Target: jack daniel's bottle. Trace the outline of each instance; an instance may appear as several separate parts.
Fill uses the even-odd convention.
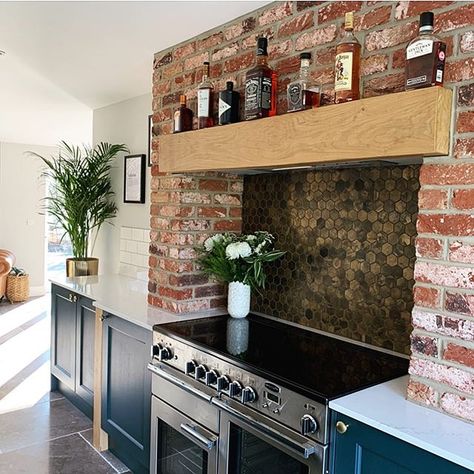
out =
[[[433,35],[434,20],[434,16],[432,12],[424,12],[420,14],[419,35],[409,43],[406,49],[406,81],[405,85],[406,89],[412,89],[443,84],[446,52],[446,44]]]
[[[267,63],[267,38],[261,36],[257,41],[256,65],[247,72],[245,86],[245,120],[268,117],[271,109],[272,83],[272,70]]]

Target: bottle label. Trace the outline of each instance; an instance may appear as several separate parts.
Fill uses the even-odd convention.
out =
[[[301,83],[292,83],[294,84],[289,84],[287,92],[288,104],[288,110],[291,111],[295,110],[299,110],[303,107],[302,100],[303,92],[303,88]]]
[[[263,109],[270,110],[271,106],[272,82],[270,77],[254,77],[247,79],[245,87],[245,109],[247,113],[257,113],[259,109]]]
[[[352,90],[352,80],[353,58],[353,53],[351,52],[339,53],[341,54],[336,55],[335,64],[335,91]]]
[[[174,113],[174,124],[173,131],[176,132],[180,132],[182,131],[181,126],[181,115],[179,110]]]
[[[408,46],[406,50],[406,58],[407,60],[433,53],[433,41],[428,39],[422,39],[424,40],[419,40]]]
[[[199,89],[198,92],[198,117],[209,117],[210,107],[210,89]]]
[[[219,116],[220,117],[227,111],[231,108],[231,105],[230,105],[224,100],[220,97],[219,100],[218,110]]]
[[[261,82],[262,86],[261,103],[261,107],[264,109],[270,110],[271,106],[272,84],[272,82],[270,77],[263,77]]]

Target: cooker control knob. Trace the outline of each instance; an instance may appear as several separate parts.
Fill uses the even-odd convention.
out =
[[[185,374],[188,375],[193,375],[197,366],[197,363],[193,360],[186,362],[185,369]]]
[[[230,381],[228,377],[224,375],[217,377],[217,391],[220,392],[227,389],[229,387]]]
[[[210,370],[205,373],[205,384],[209,386],[210,385],[212,385],[216,383],[218,377],[218,373],[214,370]]]
[[[301,419],[300,426],[302,435],[307,435],[315,433],[318,429],[318,424],[314,417],[310,416],[312,415],[305,414]]]
[[[159,359],[160,361],[164,361],[172,359],[173,357],[172,351],[167,347],[162,347],[159,352]]]
[[[158,358],[159,356],[160,350],[161,350],[163,346],[160,344],[155,344],[157,345],[153,345],[151,349],[151,354],[152,358]]]
[[[229,396],[231,397],[235,397],[239,396],[242,390],[242,386],[240,382],[236,381],[234,381],[229,384]]]
[[[204,378],[206,373],[208,370],[206,366],[202,364],[198,366],[197,366],[195,370],[195,379],[197,380],[202,379]]]
[[[252,403],[257,399],[257,395],[254,389],[248,386],[242,390],[241,398],[241,402],[245,404],[246,403]]]

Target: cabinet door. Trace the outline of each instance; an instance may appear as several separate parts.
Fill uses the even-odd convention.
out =
[[[150,349],[152,342],[152,331],[144,329],[115,316],[110,315],[104,320],[103,337],[103,365],[102,406],[102,427],[109,435],[109,449],[128,465],[134,473],[148,472],[149,456],[151,385],[151,375],[147,368],[147,364],[150,359]]]
[[[79,297],[77,305],[76,351],[76,392],[85,402],[91,406],[93,405],[94,368],[95,314],[95,310],[90,299],[83,297]]]
[[[372,474],[376,473],[391,474],[467,474],[471,472],[459,466],[419,448],[343,415],[334,413],[333,424],[340,420],[349,427],[343,435],[334,430],[332,442],[332,461],[334,474]]]
[[[76,304],[77,296],[66,289],[53,285],[52,290],[52,296],[51,321],[52,325],[51,340],[51,373],[73,391],[75,388],[75,367],[76,363],[75,359],[76,335]]]

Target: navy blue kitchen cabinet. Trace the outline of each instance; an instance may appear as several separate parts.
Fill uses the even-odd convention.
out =
[[[51,361],[52,389],[60,391],[91,419],[92,416],[93,394],[94,356],[95,310],[90,299],[86,298],[59,286],[52,284],[51,331]]]
[[[467,474],[473,472],[394,437],[355,420],[349,417],[333,412],[332,417],[333,427],[338,421],[347,425],[347,431],[341,435],[335,428],[333,432],[331,462],[333,467],[332,474]]]
[[[152,331],[143,328],[115,316],[105,313],[103,332],[102,410],[102,428],[109,434],[109,449],[136,474],[149,473],[151,400],[151,375],[146,366],[150,360],[150,350],[152,343]]]

